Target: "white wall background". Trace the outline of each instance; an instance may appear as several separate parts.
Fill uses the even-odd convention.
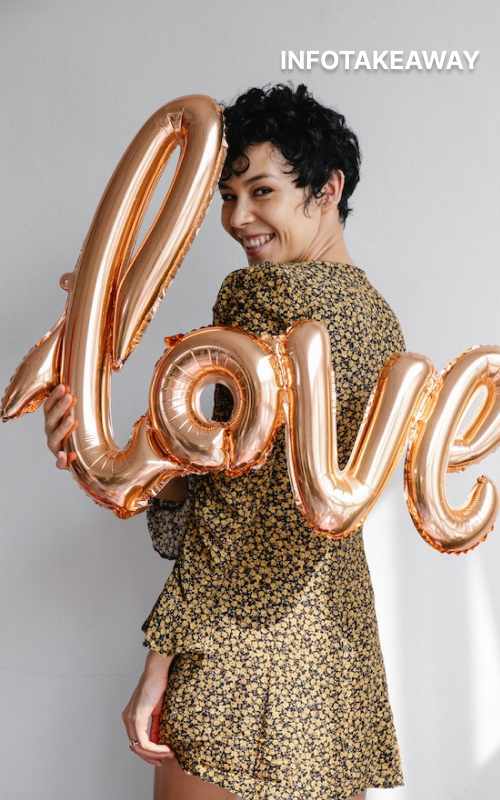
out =
[[[351,253],[398,312],[410,349],[429,356],[439,369],[470,344],[500,344],[498,249],[499,131],[498,5],[492,2],[347,3],[290,1],[277,7],[258,0],[246,8],[227,0],[214,4],[59,0],[8,2],[1,3],[2,161],[1,392],[21,358],[55,321],[66,298],[57,283],[62,272],[72,270],[104,185],[129,141],[156,107],[183,93],[206,93],[226,102],[251,86],[283,80],[304,81],[321,101],[340,109],[359,135],[364,158],[361,179],[345,233]],[[6,759],[0,774],[0,795],[6,799],[134,800],[151,796],[153,769],[129,753],[120,714],[138,679],[145,657],[140,626],[162,587],[170,565],[152,551],[143,515],[124,522],[92,502],[66,471],[58,471],[44,440],[42,411],[2,426],[1,649],[1,749]],[[365,526],[366,547],[375,590],[381,636],[407,785],[390,793],[402,800],[491,800],[498,795],[500,770],[500,546],[496,532],[468,556],[441,556],[420,539],[407,513],[400,468]],[[218,196],[145,338],[113,383],[113,422],[119,444],[127,442],[132,424],[146,409],[149,381],[165,335],[209,324],[217,288],[227,272],[246,264],[245,256],[220,228]],[[280,49],[481,49],[475,72],[304,72],[280,72]],[[500,457],[496,453],[478,467],[447,481],[453,502],[462,503],[475,477],[483,472],[500,482]],[[370,799],[389,796],[382,790],[372,790]]]

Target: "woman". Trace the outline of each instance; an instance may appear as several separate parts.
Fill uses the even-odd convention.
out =
[[[152,533],[189,499],[189,510],[177,548],[175,565],[142,628],[149,651],[142,676],[122,715],[132,750],[155,767],[155,800],[226,798],[285,800],[361,800],[367,788],[403,786],[404,782],[379,639],[372,586],[360,528],[346,540],[332,541],[309,530],[296,506],[288,476],[283,427],[264,466],[235,479],[219,472],[171,482],[151,503],[147,517]],[[343,237],[349,199],[359,179],[359,142],[339,113],[318,103],[302,83],[295,91],[280,83],[268,89],[252,88],[224,110],[228,151],[220,182],[223,227],[245,250],[249,266],[232,271],[222,282],[213,310],[213,325],[236,325],[257,335],[283,333],[296,318],[319,319],[329,328],[336,384],[339,468],[346,465],[372,389],[388,356],[406,349],[398,318],[349,253]],[[46,403],[48,442],[61,467],[67,466],[60,442],[73,425],[71,395],[58,386]],[[230,419],[233,398],[223,384],[215,385],[213,419]]]

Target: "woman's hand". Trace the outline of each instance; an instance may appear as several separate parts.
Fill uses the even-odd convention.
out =
[[[144,671],[127,705],[123,710],[121,715],[129,740],[138,740],[138,743],[131,746],[132,751],[145,761],[154,766],[161,766],[165,758],[173,757],[175,753],[166,745],[159,745],[153,740],[158,737],[160,716],[165,691],[167,687],[169,666],[174,656],[163,656],[150,650],[147,657]],[[151,717],[151,727],[148,734],[148,724]]]
[[[68,469],[71,462],[76,459],[76,454],[72,451],[67,455],[62,448],[64,439],[79,424],[75,421],[72,409],[78,400],[69,393],[69,387],[65,387],[64,384],[58,384],[48,396],[44,404],[45,428],[48,447],[57,456],[56,466],[61,469]]]

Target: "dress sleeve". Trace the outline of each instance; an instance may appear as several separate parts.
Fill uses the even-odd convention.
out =
[[[170,560],[174,560],[178,558],[188,519],[193,510],[194,496],[194,475],[187,475],[187,493],[185,498],[181,501],[166,500],[155,497],[151,498],[146,509],[147,526],[154,550],[163,558]]]

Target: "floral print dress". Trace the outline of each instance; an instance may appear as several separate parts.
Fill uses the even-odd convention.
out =
[[[225,788],[243,800],[346,800],[368,787],[393,787],[405,785],[379,636],[372,583],[364,549],[362,526],[348,538],[334,542],[308,529],[295,503],[289,480],[283,426],[278,432],[272,452],[262,467],[236,478],[219,473],[191,476],[185,504],[151,500],[147,513],[152,542],[160,554],[176,563],[142,628],[145,646],[161,654],[173,654],[162,710],[159,743],[170,743],[183,770]],[[279,263],[265,262],[235,270],[223,280],[213,310],[213,325],[235,325],[257,335],[283,333],[298,318],[322,320],[328,329],[335,375],[339,467],[346,466],[372,389],[385,362],[393,353],[405,351],[404,338],[396,315],[359,266],[335,262],[309,261]],[[226,386],[215,384],[213,419],[229,420],[233,401]]]

